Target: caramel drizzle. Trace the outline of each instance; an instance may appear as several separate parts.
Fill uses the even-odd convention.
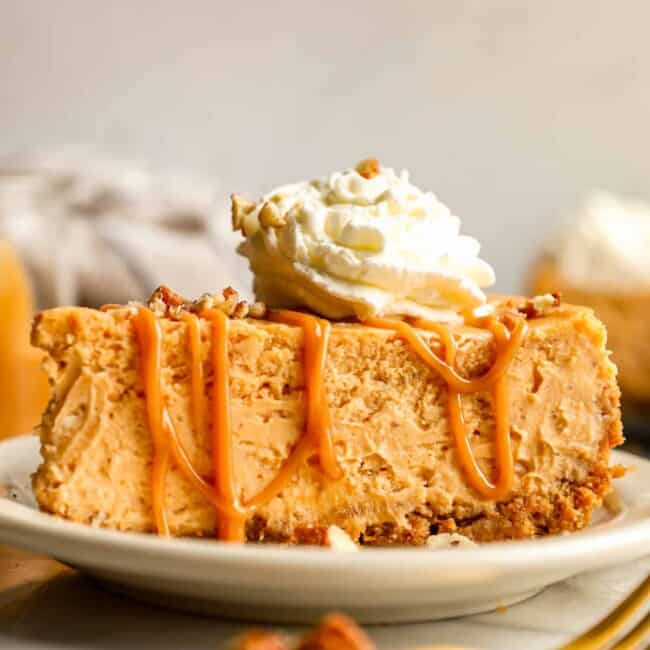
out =
[[[304,333],[304,361],[306,408],[305,431],[277,474],[264,489],[242,504],[237,497],[234,478],[232,440],[230,416],[228,338],[229,318],[220,310],[207,310],[200,315],[212,325],[212,359],[213,372],[211,421],[213,484],[207,483],[195,469],[178,436],[162,397],[160,373],[161,365],[162,335],[159,323],[149,308],[140,307],[133,321],[142,361],[148,423],[154,443],[154,458],[152,472],[152,505],[158,534],[170,536],[164,501],[164,485],[170,454],[183,474],[218,510],[217,537],[226,541],[245,541],[245,523],[247,516],[279,494],[306,460],[315,453],[325,475],[334,481],[343,475],[333,445],[324,381],[327,345],[331,328],[330,322],[305,314],[283,310],[271,311],[268,320],[301,327]],[[192,418],[196,432],[205,431],[205,412],[204,381],[201,354],[200,320],[194,314],[187,313],[182,316],[187,326],[189,351],[191,359]]]
[[[331,331],[331,324],[327,321],[304,313],[285,310],[272,310],[267,318],[274,322],[301,327],[304,334],[304,375],[307,407],[306,416],[306,436],[317,452],[322,471],[329,479],[336,480],[342,477],[342,471],[337,460],[332,438],[329,411],[324,381],[324,373],[327,357],[327,348]]]
[[[216,532],[219,539],[234,541],[244,541],[246,512],[240,506],[235,485],[234,477],[229,388],[229,357],[228,353],[229,319],[221,310],[207,310],[200,315],[212,324],[212,363],[213,371],[211,416],[213,485],[220,498],[225,501],[236,514],[228,514],[217,518]],[[193,377],[198,376],[197,366],[201,364],[201,357],[196,355],[197,350],[191,346],[192,372]],[[203,391],[202,387],[196,386],[194,392]]]
[[[385,319],[368,319],[365,324],[373,327],[392,330],[407,341],[422,360],[436,370],[448,384],[448,404],[450,424],[461,466],[471,487],[483,497],[496,500],[504,497],[511,491],[514,479],[514,469],[510,435],[510,425],[508,413],[506,373],[524,337],[527,327],[525,320],[519,317],[514,319],[512,332],[501,322],[495,318],[487,318],[486,326],[494,335],[497,347],[495,362],[485,374],[472,380],[459,377],[454,368],[457,350],[456,342],[449,328],[439,323],[418,319],[410,323]],[[462,409],[462,393],[478,392],[487,389],[491,390],[495,406],[496,424],[495,441],[497,480],[494,484],[489,481],[478,464],[471,447]],[[436,356],[415,329],[415,327],[437,333],[445,350],[445,361]]]
[[[272,310],[267,317],[271,321],[301,328],[303,333],[305,399],[306,403],[305,430],[273,479],[257,494],[242,503],[237,495],[234,473],[230,405],[228,340],[229,318],[220,310],[206,310],[199,315],[210,323],[212,336],[211,357],[213,372],[211,408],[212,484],[208,483],[196,470],[181,442],[163,399],[161,383],[162,332],[158,321],[149,308],[140,307],[133,320],[140,352],[145,390],[147,418],[154,447],[152,473],[152,504],[155,524],[159,534],[166,536],[170,534],[164,496],[165,479],[172,459],[185,477],[218,511],[216,535],[220,540],[245,542],[245,523],[248,516],[281,492],[308,458],[316,454],[322,471],[330,480],[338,480],[343,474],[334,447],[324,379],[331,325],[328,321],[304,313],[285,310]],[[471,379],[462,378],[454,369],[457,350],[456,342],[448,327],[442,324],[418,319],[410,322],[382,319],[369,319],[363,322],[368,326],[391,330],[406,340],[422,360],[440,375],[447,384],[450,423],[461,465],[471,487],[486,498],[498,499],[507,495],[512,488],[514,473],[507,405],[506,373],[524,337],[527,327],[524,318],[513,318],[512,330],[497,318],[487,318],[484,326],[494,334],[497,349],[495,362],[484,375]],[[462,407],[462,393],[492,391],[496,414],[495,440],[497,477],[495,484],[489,481],[475,460],[467,434]],[[185,313],[182,317],[186,325],[191,363],[192,418],[195,431],[202,435],[207,429],[204,374],[201,353],[201,321],[195,314]],[[444,361],[435,354],[414,328],[429,330],[439,335],[445,354]]]
[[[162,396],[161,381],[162,334],[159,322],[150,309],[140,306],[133,320],[136,338],[140,351],[145,397],[147,420],[152,437],[154,449],[152,471],[152,506],[156,528],[160,535],[169,536],[169,528],[164,501],[165,478],[169,467],[170,456],[186,478],[219,512],[222,517],[237,517],[243,515],[241,508],[225,500],[217,490],[203,479],[194,467],[177,433]]]
[[[152,502],[155,524],[159,534],[169,538],[170,532],[164,496],[165,480],[169,467],[169,448],[164,425],[165,419],[165,410],[162,402],[160,376],[161,364],[161,350],[162,336],[160,324],[149,309],[140,308],[134,322],[136,337],[141,351],[146,398],[146,410],[148,425],[152,436],[153,448],[152,475]]]
[[[510,493],[514,479],[514,463],[511,444],[506,372],[522,342],[527,330],[527,323],[522,317],[515,318],[512,332],[507,328],[505,324],[494,318],[487,319],[486,328],[493,333],[496,345],[496,360],[492,367],[498,367],[500,371],[496,372],[491,391],[493,397],[495,413],[495,462],[497,470],[497,480],[494,484],[489,481],[478,464],[472,451],[463,414],[461,393],[449,387],[449,405],[450,421],[461,465],[471,486],[484,497],[495,500],[503,498]],[[456,344],[450,332],[443,340],[448,365],[454,366],[456,354]],[[426,324],[420,322],[415,324],[429,330]]]

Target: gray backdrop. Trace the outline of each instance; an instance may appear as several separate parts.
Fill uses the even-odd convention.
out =
[[[542,1],[323,1],[223,2],[215,0],[108,2],[93,0],[0,0],[0,153],[19,149],[89,142],[110,152],[147,158],[163,165],[189,166],[214,175],[226,195],[231,189],[254,195],[274,185],[350,165],[371,154],[396,167],[409,167],[416,182],[433,190],[464,220],[465,230],[482,240],[485,257],[496,266],[499,290],[519,289],[527,262],[563,210],[574,205],[591,186],[650,198],[650,70],[649,1],[546,0]]]

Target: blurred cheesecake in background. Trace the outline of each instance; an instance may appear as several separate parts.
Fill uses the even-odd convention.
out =
[[[28,346],[32,310],[65,305],[98,305],[145,298],[162,278],[196,296],[210,289],[215,284],[249,286],[249,272],[234,251],[234,235],[230,229],[227,202],[223,201],[223,216],[218,215],[219,198],[216,183],[196,175],[154,172],[139,163],[94,155],[76,148],[57,152],[16,155],[0,159],[0,438],[29,431],[36,425],[47,400],[47,382],[40,368],[41,353]]]
[[[608,346],[613,352],[613,359],[619,370],[619,378],[623,399],[629,410],[635,405],[650,404],[650,339],[646,330],[650,314],[650,205],[639,201],[625,200],[600,191],[592,195],[548,244],[542,256],[534,266],[531,275],[530,288],[533,293],[560,292],[564,301],[591,306],[608,329]]]

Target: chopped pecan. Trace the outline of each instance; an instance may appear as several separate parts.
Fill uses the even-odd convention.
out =
[[[239,296],[238,292],[231,287],[228,287],[222,291],[223,301],[223,310],[229,317],[234,315],[239,303]]]
[[[326,543],[333,551],[359,551],[359,547],[349,535],[344,530],[337,526],[333,525],[327,528],[326,537]]]
[[[289,650],[289,647],[285,639],[279,635],[261,630],[252,630],[245,633],[235,640],[233,644],[230,646],[231,650]]]
[[[378,160],[373,158],[369,158],[361,161],[356,167],[357,173],[366,179],[370,179],[380,174],[381,170]]]
[[[286,224],[286,217],[280,213],[278,206],[274,203],[270,202],[265,202],[260,211],[259,216],[260,224],[264,227],[280,228]]]
[[[231,317],[240,319],[248,317],[262,319],[266,316],[267,308],[264,303],[258,302],[251,304],[244,300],[240,300],[238,292],[233,287],[228,287],[222,291],[214,294],[206,293],[193,301],[187,301],[181,296],[165,286],[157,288],[147,302],[147,306],[158,315],[173,318],[180,318],[183,312],[191,312],[199,314],[203,311],[211,309],[219,309]]]
[[[185,299],[184,298],[172,290],[168,286],[161,285],[153,292],[152,299],[157,296],[159,296],[166,306],[170,307],[173,306],[179,306],[185,303]]]
[[[241,230],[243,226],[243,221],[245,217],[252,212],[255,207],[255,203],[248,200],[236,194],[231,194],[231,209],[232,229],[235,231]]]
[[[147,302],[147,306],[153,311],[160,314],[167,314],[171,309],[180,307],[185,304],[185,299],[181,296],[170,289],[169,287],[161,285],[157,289],[156,288]]]
[[[231,315],[232,317],[241,319],[247,317],[249,313],[249,304],[245,301],[241,301],[237,303]]]
[[[359,626],[350,618],[342,614],[333,613],[324,617],[316,628],[303,639],[298,646],[297,650],[376,650],[376,646]]]
[[[193,312],[198,313],[211,309],[218,309],[222,311],[230,317],[240,319],[248,317],[260,319],[264,318],[267,312],[266,304],[260,302],[256,302],[251,305],[245,300],[240,300],[238,292],[231,287],[227,287],[222,292],[213,294],[205,294],[195,301],[189,304],[186,308]]]
[[[546,293],[548,294],[539,295],[527,300],[524,304],[518,307],[518,311],[526,316],[527,319],[539,318],[546,315],[555,307],[559,306],[561,301],[560,293]]]
[[[239,294],[233,287],[229,286],[224,289],[223,288],[222,294],[224,298],[224,299],[228,300],[233,298],[237,301],[239,298]]]

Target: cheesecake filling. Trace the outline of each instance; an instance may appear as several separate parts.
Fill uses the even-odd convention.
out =
[[[423,191],[411,183],[407,171],[398,172],[367,159],[355,168],[333,173],[325,177],[278,187],[254,204],[233,195],[233,225],[246,236],[238,251],[249,259],[257,298],[271,306],[304,307],[333,320],[349,317],[407,316],[439,321],[457,321],[459,312],[484,304],[487,298],[481,289],[494,284],[495,276],[492,267],[479,257],[480,245],[476,239],[460,234],[460,220],[430,192]]]
[[[304,432],[274,478],[258,493],[242,502],[237,483],[237,469],[233,463],[229,375],[229,317],[220,309],[206,309],[198,315],[183,311],[180,316],[187,325],[188,350],[191,360],[192,425],[198,432],[206,426],[205,380],[201,366],[199,317],[211,324],[211,361],[213,376],[211,396],[212,482],[207,482],[192,464],[180,441],[166,405],[161,382],[161,358],[162,334],[158,319],[150,308],[141,305],[133,315],[135,333],[140,352],[140,366],[143,379],[147,419],[153,442],[151,486],[154,521],[159,535],[170,536],[165,499],[166,477],[172,460],[186,477],[218,511],[216,536],[223,541],[242,542],[246,540],[246,522],[259,506],[265,505],[281,493],[302,464],[315,456],[325,479],[338,481],[343,475],[333,442],[324,378],[327,361],[327,345],[331,327],[330,322],[309,314],[287,310],[271,310],[267,317],[271,321],[301,328],[303,332],[306,424]],[[368,327],[393,330],[398,337],[405,339],[422,361],[441,376],[447,385],[450,430],[454,437],[461,470],[468,484],[484,498],[496,500],[507,498],[513,488],[514,470],[507,399],[507,371],[527,331],[526,320],[510,311],[469,321],[473,325],[486,328],[495,337],[495,363],[482,375],[469,379],[460,376],[454,368],[457,346],[450,325],[419,319],[367,319]],[[495,482],[483,473],[474,455],[463,413],[462,394],[486,391],[492,392],[495,406],[495,454],[497,469]],[[437,356],[417,330],[429,330],[438,336],[444,356]]]

